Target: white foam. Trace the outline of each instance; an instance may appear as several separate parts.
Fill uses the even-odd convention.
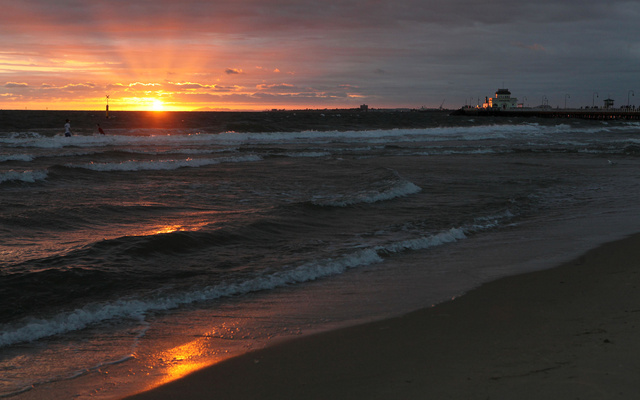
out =
[[[39,138],[43,137],[38,133],[36,132],[32,132],[28,131],[30,132],[11,132],[8,136],[9,138],[16,139],[24,139]]]
[[[223,163],[262,161],[261,157],[254,155],[220,158],[206,158],[178,160],[138,161],[134,160],[117,163],[100,163],[72,164],[64,165],[71,168],[80,168],[98,171],[135,171],[158,170],[172,170],[180,168],[189,167],[193,168]]]
[[[422,250],[461,240],[467,237],[465,232],[474,232],[494,227],[501,218],[509,217],[510,213],[506,212],[502,215],[477,219],[478,223],[466,228],[454,228],[432,235],[397,241],[382,245],[357,250],[339,257],[315,260],[270,274],[263,274],[244,281],[223,283],[198,290],[176,294],[160,298],[143,300],[139,299],[120,300],[104,304],[91,304],[72,312],[59,314],[49,319],[30,320],[20,326],[6,327],[0,335],[0,347],[7,346],[22,342],[29,342],[52,336],[86,328],[91,325],[108,320],[131,319],[142,321],[148,313],[174,309],[183,305],[226,297],[237,296],[259,291],[270,290],[289,285],[307,282],[343,273],[350,269],[361,267],[383,262],[383,255],[408,251]]]
[[[128,149],[123,151],[127,153],[138,154],[156,155],[175,154],[196,154],[200,155],[205,154],[212,154],[237,151],[237,148],[208,149],[179,149],[171,148],[173,149],[161,150],[132,150]]]
[[[0,155],[0,162],[15,161],[21,161],[28,162],[33,161],[34,157],[30,155],[26,154],[10,154],[6,155]]]
[[[132,319],[141,320],[149,312],[161,311],[173,309],[183,305],[201,301],[213,300],[218,298],[241,295],[257,291],[268,290],[287,285],[315,280],[319,278],[342,273],[347,269],[383,261],[381,257],[372,249],[358,251],[338,258],[311,262],[292,269],[279,272],[269,275],[262,275],[242,282],[221,284],[203,289],[198,291],[188,292],[154,300],[122,300],[105,304],[91,304],[72,312],[59,314],[50,319],[44,319],[32,320],[17,328],[6,330],[0,334],[0,347],[22,342],[31,342],[39,339],[85,328],[93,324],[112,319]]]
[[[504,212],[494,215],[475,218],[474,222],[475,223],[465,228],[466,232],[471,233],[487,230],[500,226],[504,220],[508,220],[514,217],[514,214],[509,210],[505,210]]]
[[[12,181],[20,181],[30,183],[34,183],[37,181],[45,180],[49,173],[45,170],[40,170],[32,171],[34,170],[19,171],[11,170],[9,171],[0,172],[0,183]]]
[[[507,153],[513,150],[507,149],[499,151],[491,148],[485,148],[483,149],[461,150],[432,150],[420,152],[415,152],[411,154],[418,155],[428,156],[445,155],[475,155],[490,154]]]
[[[409,181],[403,180],[385,191],[368,191],[352,195],[344,196],[318,197],[313,200],[313,204],[321,206],[346,207],[365,203],[375,203],[381,201],[386,201],[394,199],[394,198],[403,197],[420,192],[423,189]]]
[[[90,147],[115,146],[122,148],[153,146],[167,146],[174,149],[189,146],[230,146],[235,147],[250,144],[304,143],[305,144],[347,143],[351,144],[364,143],[371,145],[375,144],[453,141],[477,141],[527,137],[536,138],[551,134],[555,135],[577,133],[587,135],[610,132],[626,132],[638,129],[638,124],[600,125],[587,126],[562,124],[554,125],[542,125],[535,123],[521,123],[519,124],[439,127],[412,129],[396,129],[357,131],[318,131],[241,133],[235,132],[215,133],[188,133],[181,129],[145,130],[142,135],[140,130],[124,129],[113,135],[86,135],[44,137],[36,133],[16,133],[0,139],[0,143],[10,147],[28,147],[56,149],[66,147]]]
[[[455,242],[466,238],[465,231],[463,228],[452,228],[450,230],[436,234],[436,235],[401,241],[390,244],[385,246],[381,246],[380,249],[390,253],[396,253],[407,250],[422,250],[444,244]]]
[[[296,153],[294,152],[290,152],[283,154],[284,156],[292,158],[314,158],[331,156],[331,152],[314,152],[308,151],[310,152],[300,152]]]

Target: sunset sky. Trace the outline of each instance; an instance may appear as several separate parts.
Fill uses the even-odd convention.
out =
[[[215,0],[0,0],[0,109],[104,109],[108,95],[111,110],[150,109],[179,110],[213,109],[248,110],[357,107],[363,103],[375,108],[436,107],[456,108],[481,101],[503,86],[527,105],[535,106],[547,99],[550,106],[575,107],[599,105],[609,96],[619,105],[640,103],[640,2],[615,0],[540,0],[535,2],[458,0]]]

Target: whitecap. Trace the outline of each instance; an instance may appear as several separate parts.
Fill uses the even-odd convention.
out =
[[[18,181],[30,183],[34,183],[37,181],[45,180],[49,173],[45,170],[38,170],[34,171],[32,170],[20,171],[10,170],[8,171],[0,172],[0,183],[14,181]]]

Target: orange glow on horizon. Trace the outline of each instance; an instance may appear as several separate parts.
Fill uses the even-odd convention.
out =
[[[274,109],[281,110],[326,109],[357,108],[358,104],[334,104],[329,106],[325,104],[297,104],[293,103],[277,104],[261,104],[224,102],[192,103],[173,101],[170,93],[164,93],[162,101],[151,98],[118,98],[112,95],[109,100],[109,112],[126,111],[162,111],[166,112],[179,111],[183,112],[194,111],[270,111]],[[15,101],[0,103],[0,110],[54,110],[98,111],[104,112],[106,103],[103,95],[94,99],[87,99],[83,101],[72,99],[59,99],[24,102]]]
[[[200,66],[209,65],[206,49],[190,53],[190,57],[181,56],[177,60],[171,46],[164,48],[156,44],[152,45],[145,51],[131,47],[123,42],[114,48],[113,52],[103,59],[104,54],[83,53],[79,49],[60,46],[43,54],[0,51],[0,110],[105,110],[105,94],[110,96],[109,111],[262,111],[276,109],[298,110],[303,109],[353,108],[368,100],[354,86],[340,85],[333,89],[318,89],[296,82],[297,78],[293,71],[282,72],[279,68],[243,68],[222,64],[214,70],[202,70]],[[155,64],[149,64],[150,54],[154,56]]]

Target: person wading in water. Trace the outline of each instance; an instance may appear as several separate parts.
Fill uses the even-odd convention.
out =
[[[64,134],[66,138],[72,136],[72,134],[70,130],[71,129],[70,120],[68,119],[66,119],[66,122],[64,126],[65,130]]]

